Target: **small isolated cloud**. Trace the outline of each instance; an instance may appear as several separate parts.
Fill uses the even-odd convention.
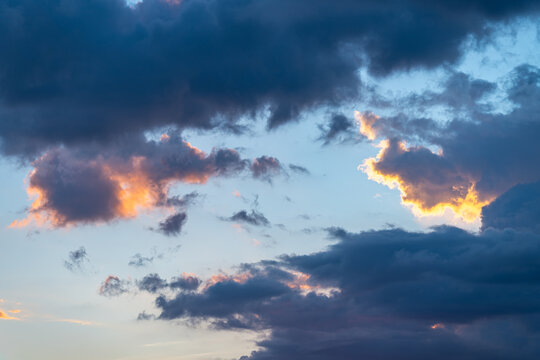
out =
[[[184,212],[179,212],[172,215],[166,218],[166,219],[159,223],[159,227],[156,230],[167,236],[178,236],[181,232],[181,231],[187,220],[187,214]]]
[[[153,262],[154,258],[153,256],[151,257],[147,257],[143,256],[139,253],[135,254],[135,256],[134,254],[128,264],[129,266],[138,267],[136,268],[145,267],[149,265]]]
[[[256,210],[251,210],[251,212],[247,212],[246,210],[242,210],[235,213],[231,216],[227,218],[224,218],[224,220],[243,223],[255,226],[270,226],[270,221],[262,213]]]
[[[272,178],[282,173],[283,169],[281,163],[277,158],[268,156],[261,156],[253,160],[251,164],[250,169],[254,177],[268,182],[272,182]]]
[[[319,140],[325,145],[332,143],[341,143],[355,141],[359,140],[358,132],[353,119],[351,119],[341,113],[338,113],[331,116],[326,124],[322,124],[318,125],[320,132]]]
[[[300,165],[293,164],[289,164],[289,169],[299,174],[305,175],[309,175],[310,173],[310,171],[306,168]]]
[[[174,196],[167,198],[166,203],[167,206],[173,206],[179,208],[186,208],[196,203],[202,196],[201,194],[195,191],[192,192],[187,194],[183,196]]]
[[[129,282],[125,280],[121,280],[118,276],[113,275],[109,275],[103,282],[99,288],[98,292],[101,296],[110,297],[115,297],[123,294],[129,292]]]
[[[69,259],[64,262],[64,267],[73,272],[78,271],[83,271],[85,263],[89,262],[86,250],[84,247],[80,247],[80,248],[69,253]]]

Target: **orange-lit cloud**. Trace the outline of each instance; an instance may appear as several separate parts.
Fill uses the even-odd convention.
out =
[[[472,222],[480,217],[482,208],[493,200],[494,196],[479,193],[476,189],[476,179],[470,174],[462,173],[445,160],[442,153],[436,154],[423,147],[408,147],[404,142],[394,139],[381,141],[378,145],[381,149],[375,158],[366,159],[359,168],[367,174],[370,179],[392,188],[400,189],[402,203],[410,207],[416,216],[442,215],[448,209],[467,222]]]
[[[20,320],[20,319],[10,315],[7,312],[3,311],[0,308],[0,320]],[[8,311],[11,313],[17,313],[21,311],[16,312],[18,311],[12,312],[14,311]]]
[[[56,319],[53,321],[58,322],[69,323],[84,326],[89,326],[96,325],[98,324],[90,321],[87,321],[75,319]]]
[[[365,136],[367,139],[372,141],[376,139],[378,135],[376,130],[373,126],[379,118],[378,116],[372,113],[368,112],[364,112],[364,113],[355,110],[354,115],[356,121],[359,126],[359,130],[361,134]]]
[[[232,281],[238,283],[244,283],[248,281],[249,279],[253,277],[253,275],[249,273],[241,273],[233,276],[222,274],[212,275],[211,277],[206,283],[204,288],[206,289],[218,283]]]
[[[32,202],[26,218],[13,221],[9,227],[18,228],[33,224],[40,226],[62,227],[80,223],[102,223],[117,219],[136,217],[140,212],[158,207],[171,207],[172,202],[168,201],[169,188],[175,183],[204,184],[212,177],[233,174],[244,170],[250,162],[240,158],[238,153],[231,149],[215,149],[209,155],[175,135],[163,134],[159,142],[149,141],[141,141],[126,145],[128,151],[113,148],[85,150],[73,152],[65,148],[52,149],[35,161],[27,179],[27,192]],[[254,176],[260,176],[260,165],[253,172]]]

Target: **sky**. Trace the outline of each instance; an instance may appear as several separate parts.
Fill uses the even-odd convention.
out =
[[[540,7],[537,1],[309,0],[0,0],[0,269],[0,360],[172,360],[363,359],[367,360],[452,359],[539,359],[540,355]]]

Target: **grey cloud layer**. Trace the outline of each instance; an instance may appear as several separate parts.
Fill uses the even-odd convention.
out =
[[[540,355],[540,262],[540,234],[538,227],[540,215],[537,205],[540,195],[537,184],[517,185],[484,210],[485,230],[477,235],[452,227],[439,227],[427,233],[413,232],[397,229],[351,233],[339,228],[328,229],[330,235],[337,241],[326,250],[311,254],[282,256],[277,260],[241,265],[236,275],[213,278],[197,291],[179,291],[174,294],[157,291],[156,305],[160,312],[157,318],[163,320],[206,320],[221,330],[270,330],[270,336],[258,343],[261,349],[241,359],[349,359],[354,358],[407,360],[432,358],[443,359],[537,359]]]
[[[394,1],[305,1],[185,0],[178,3],[155,0],[146,0],[131,8],[122,0],[31,0],[15,1],[2,0],[0,4],[0,41],[2,45],[0,60],[0,134],[3,152],[13,154],[32,154],[52,144],[68,145],[90,140],[108,141],[121,134],[138,132],[167,124],[207,129],[219,126],[232,127],[240,115],[252,116],[262,111],[267,113],[269,127],[274,127],[296,118],[303,110],[323,105],[335,105],[358,95],[359,81],[355,73],[364,60],[372,73],[383,75],[396,71],[419,67],[431,67],[453,62],[460,57],[463,42],[470,35],[483,39],[491,33],[491,24],[537,13],[539,6],[537,1],[445,1],[431,2],[420,0]]]

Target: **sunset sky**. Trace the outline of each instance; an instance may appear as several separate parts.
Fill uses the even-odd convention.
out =
[[[540,359],[540,2],[524,0],[339,0],[0,0],[0,360],[295,360]]]

